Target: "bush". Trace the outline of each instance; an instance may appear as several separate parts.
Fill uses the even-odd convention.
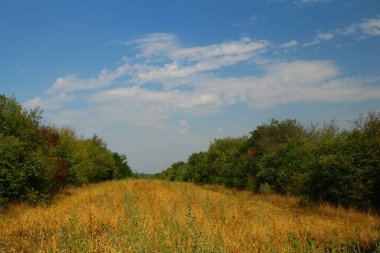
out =
[[[301,196],[301,203],[326,202],[347,207],[354,207],[362,209],[374,209],[380,211],[380,112],[371,112],[361,115],[353,121],[353,128],[349,130],[340,130],[333,121],[319,128],[315,125],[308,129],[304,127],[295,120],[286,120],[282,121],[272,120],[268,123],[259,126],[251,132],[249,138],[228,138],[216,140],[210,144],[208,151],[192,154],[186,163],[182,162],[174,164],[166,170],[160,173],[160,177],[167,180],[191,181],[200,184],[208,183],[237,188],[245,188],[263,194],[273,193],[288,194]]]
[[[35,204],[42,200],[48,202],[52,194],[69,184],[76,185],[113,179],[119,179],[133,175],[129,167],[125,155],[116,155],[109,150],[106,144],[102,139],[95,135],[90,139],[77,138],[75,132],[70,129],[60,129],[42,124],[42,112],[38,109],[26,111],[18,104],[14,98],[10,98],[0,95],[0,206],[16,200],[24,200],[31,204]]]

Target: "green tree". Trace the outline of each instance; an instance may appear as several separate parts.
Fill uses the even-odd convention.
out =
[[[44,172],[44,160],[40,155],[41,153],[39,149],[41,142],[39,127],[41,120],[41,113],[39,109],[28,111],[24,111],[21,105],[18,104],[14,98],[8,98],[0,94],[0,152],[1,154],[0,163],[1,201],[3,204],[10,200],[21,199],[26,199],[32,202],[46,191],[49,192],[49,190],[44,188],[48,184]]]
[[[89,139],[78,138],[73,130],[66,128],[59,129],[55,127],[42,124],[42,111],[38,109],[24,110],[15,98],[9,98],[0,94],[0,205],[16,200],[25,200],[33,204],[43,199],[48,200],[52,194],[69,184],[76,185],[131,176],[131,170],[127,163],[126,156],[112,153],[102,139],[96,135]]]
[[[247,179],[247,174],[246,169],[242,161],[241,153],[246,141],[246,138],[242,138],[227,138],[216,140],[211,144],[207,153],[207,160],[208,168],[210,168],[208,172],[210,175],[210,183],[215,183],[227,186],[228,187],[245,188]]]
[[[252,152],[254,157],[248,163],[248,172],[251,176],[254,191],[257,193],[262,185],[267,184],[277,193],[285,193],[297,191],[299,187],[292,185],[292,178],[301,178],[298,173],[302,173],[302,160],[306,154],[301,150],[305,142],[306,132],[303,126],[295,120],[288,120],[280,121],[272,119],[269,124],[264,124],[259,126],[251,132],[251,135],[248,140],[246,149]]]
[[[203,184],[207,182],[208,181],[208,177],[206,169],[207,167],[207,153],[205,152],[197,152],[199,153],[194,153],[189,156],[187,164],[188,164],[188,170],[190,175],[191,181],[192,182],[199,184]]]
[[[120,154],[116,152],[113,153],[113,158],[115,162],[115,169],[113,173],[113,178],[117,179],[121,179],[129,177],[132,177],[133,173],[127,161],[127,156],[124,154]]]

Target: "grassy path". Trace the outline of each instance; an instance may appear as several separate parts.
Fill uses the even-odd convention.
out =
[[[324,252],[332,250],[336,252],[362,252],[380,241],[380,218],[370,214],[335,208],[325,205],[317,207],[302,208],[298,207],[296,198],[289,197],[252,195],[248,192],[238,192],[214,186],[199,187],[191,184],[138,180],[125,180],[127,181],[108,182],[70,190],[64,195],[59,196],[52,205],[33,208],[21,205],[14,206],[0,214],[0,252]]]

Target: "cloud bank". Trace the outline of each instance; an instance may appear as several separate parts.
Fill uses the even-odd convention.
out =
[[[208,45],[185,47],[174,33],[153,33],[128,41],[118,41],[119,44],[129,47],[135,54],[131,57],[125,58],[114,70],[101,70],[97,76],[88,78],[81,78],[75,75],[58,77],[53,85],[47,91],[43,98],[37,97],[26,102],[25,106],[30,107],[39,106],[46,109],[59,109],[62,116],[83,115],[79,112],[65,109],[65,104],[81,99],[87,104],[85,110],[93,116],[92,122],[125,122],[141,127],[165,127],[165,121],[178,115],[204,115],[215,113],[230,105],[237,104],[244,104],[250,108],[268,108],[287,103],[302,102],[343,102],[362,101],[380,98],[380,88],[373,84],[379,81],[379,77],[366,77],[344,76],[338,66],[332,61],[294,60],[271,60],[266,53],[272,49],[272,43],[264,40],[255,40],[245,37],[235,40]],[[225,75],[224,70],[230,67],[244,65],[260,69],[254,74]],[[377,19],[366,19],[357,26],[368,34],[377,34]],[[319,40],[330,40],[334,38],[333,33],[318,33]],[[292,40],[279,46],[284,49],[297,46],[300,42]],[[178,132],[183,134],[188,131],[183,121]],[[78,91],[86,91],[85,95],[79,95]]]

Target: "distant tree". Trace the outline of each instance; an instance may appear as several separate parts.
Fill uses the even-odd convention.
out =
[[[178,162],[174,163],[166,170],[165,176],[166,180],[172,181],[175,181],[177,178],[178,170],[181,166],[185,164],[183,161]]]
[[[115,162],[115,169],[113,173],[113,178],[118,179],[122,179],[128,177],[132,177],[133,173],[127,161],[127,156],[123,154],[120,154],[116,152],[113,153],[113,158]]]
[[[188,170],[190,175],[191,181],[192,182],[199,184],[203,184],[207,182],[208,180],[208,172],[206,171],[207,165],[207,153],[205,152],[197,152],[199,153],[194,153],[189,156],[187,164],[188,166]]]
[[[247,177],[246,179],[247,174],[245,168],[241,162],[241,151],[245,144],[246,140],[245,138],[226,138],[222,139],[216,140],[211,144],[207,153],[207,160],[208,166],[211,170],[209,171],[210,175],[211,182],[227,186],[229,187],[244,188],[246,185]]]
[[[200,184],[217,184],[237,188],[245,188],[258,192],[288,194],[301,196],[302,203],[324,202],[363,209],[372,208],[380,212],[380,113],[373,111],[362,115],[353,121],[353,127],[349,130],[342,130],[332,121],[320,127],[316,123],[307,129],[295,120],[286,120],[280,121],[273,119],[268,123],[260,125],[250,133],[249,138],[227,138],[214,140],[207,151],[191,154],[186,163],[180,162],[174,164],[160,174],[161,178],[168,180],[189,181]]]

